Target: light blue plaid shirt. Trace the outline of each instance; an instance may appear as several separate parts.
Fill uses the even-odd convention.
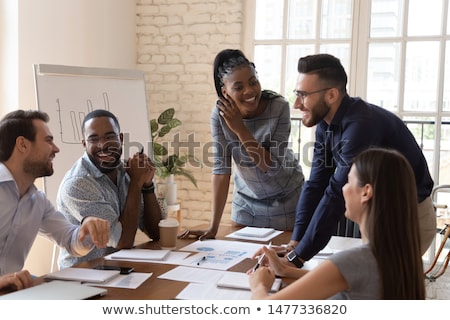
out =
[[[60,268],[69,267],[77,263],[104,256],[114,252],[122,233],[122,226],[119,220],[120,215],[124,208],[129,188],[130,178],[122,166],[119,169],[116,186],[108,176],[100,172],[91,162],[86,153],[84,154],[73,166],[66,174],[59,188],[57,198],[57,208],[73,223],[79,225],[84,217],[93,216],[107,220],[110,224],[110,239],[108,243],[108,247],[103,249],[95,248],[88,255],[81,257],[76,257],[72,256],[65,250],[61,250],[59,258],[59,264]],[[143,230],[143,202],[141,198],[141,206],[139,228]]]

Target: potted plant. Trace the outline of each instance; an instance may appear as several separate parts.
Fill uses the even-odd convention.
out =
[[[176,189],[176,185],[173,180],[175,175],[180,175],[185,177],[197,188],[197,180],[190,171],[185,168],[188,161],[192,160],[196,162],[199,162],[194,155],[186,154],[180,155],[175,153],[170,155],[165,145],[159,141],[164,137],[173,129],[181,125],[183,123],[178,119],[174,118],[175,112],[174,108],[170,108],[165,110],[155,119],[150,120],[151,133],[153,142],[153,152],[156,169],[156,174],[161,180],[165,180],[165,184],[175,185],[175,191]],[[170,188],[167,185],[165,195],[168,205],[173,204],[173,194],[170,198],[167,194]]]

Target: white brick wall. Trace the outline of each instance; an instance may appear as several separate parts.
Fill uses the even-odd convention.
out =
[[[157,117],[159,113],[169,107],[175,108],[176,116],[184,123],[179,129],[181,141],[186,141],[189,134],[195,133],[195,141],[200,143],[200,147],[195,150],[195,154],[199,159],[203,159],[203,149],[211,139],[209,120],[212,107],[214,106],[216,98],[212,74],[212,66],[215,55],[221,50],[227,48],[242,48],[242,40],[243,0],[137,0],[136,14],[137,36],[137,67],[146,72],[149,113],[151,118]],[[198,181],[198,190],[186,178],[176,177],[178,188],[178,197],[182,205],[183,225],[191,226],[201,223],[209,223],[211,216],[211,167],[206,165],[201,168],[188,167],[194,174]],[[230,196],[221,223],[230,223]],[[166,141],[171,141],[170,136]]]

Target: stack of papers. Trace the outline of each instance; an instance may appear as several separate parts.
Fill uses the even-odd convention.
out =
[[[248,226],[241,229],[235,231],[225,236],[230,238],[246,240],[255,241],[259,241],[264,242],[269,241],[284,232],[282,231],[271,228],[255,227],[250,227]]]
[[[45,278],[50,279],[59,280],[63,280],[76,281],[84,283],[104,283],[116,277],[120,274],[120,270],[101,270],[81,268],[66,268],[46,275]]]
[[[267,228],[249,227],[245,227],[235,232],[234,234],[239,236],[250,237],[262,238],[266,237],[276,231],[272,228]]]
[[[160,261],[165,259],[170,252],[170,250],[163,250],[141,249],[123,249],[108,256],[112,259],[123,260],[139,260]]]

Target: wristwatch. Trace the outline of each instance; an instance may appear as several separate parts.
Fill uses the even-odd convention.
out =
[[[295,251],[290,251],[286,256],[286,257],[288,261],[293,263],[297,268],[302,268],[304,264],[303,263],[300,259],[296,254]]]

